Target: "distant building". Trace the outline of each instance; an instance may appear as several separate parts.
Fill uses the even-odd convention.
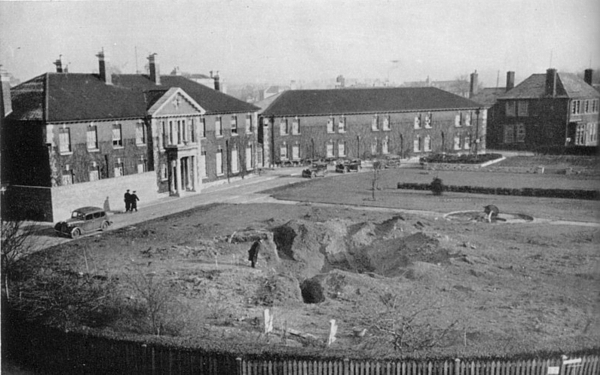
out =
[[[465,80],[459,80],[461,79],[454,80],[436,81],[432,81],[428,75],[425,81],[414,81],[404,82],[400,87],[433,87],[464,97],[469,98],[469,82]]]
[[[592,69],[587,69],[583,80],[574,74],[559,73],[554,69],[548,69],[546,74],[533,74],[514,88],[510,86],[514,81],[514,72],[509,72],[507,76],[507,87],[504,93],[495,98],[496,102],[489,110],[487,141],[489,148],[498,149],[522,150],[552,152],[563,152],[570,148],[572,152],[595,152],[598,145],[598,126],[600,93],[591,86],[592,78]],[[477,101],[483,103],[484,98],[473,98]]]
[[[422,88],[387,88],[304,90],[284,91],[260,116],[259,141],[263,146],[265,164],[274,164],[305,159],[326,158],[374,158],[394,154],[404,157],[419,156],[441,152],[466,153],[485,151],[486,113],[482,106],[468,99],[432,87]]]
[[[122,209],[122,195],[127,188],[137,190],[142,202],[165,196],[178,196],[200,192],[203,184],[250,172],[257,166],[257,107],[210,88],[179,75],[160,75],[156,55],[149,56],[150,75],[112,74],[104,53],[99,52],[99,74],[66,73],[58,59],[56,72],[41,74],[11,89],[2,81],[3,114],[1,127],[2,183],[5,188],[2,204],[3,213],[43,221],[55,221],[79,206],[101,206],[108,199],[113,209]]]

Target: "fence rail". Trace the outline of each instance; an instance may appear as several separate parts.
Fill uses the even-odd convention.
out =
[[[43,374],[152,374],[185,375],[190,374],[231,375],[600,375],[600,353],[593,351],[588,355],[577,355],[567,361],[558,356],[525,360],[457,360],[435,361],[422,360],[388,361],[344,359],[335,360],[313,359],[303,359],[298,356],[280,354],[276,357],[265,354],[261,356],[230,353],[207,352],[203,350],[99,337],[38,327],[24,327],[21,323],[18,328],[13,325],[3,333],[3,356],[8,353],[11,359]]]

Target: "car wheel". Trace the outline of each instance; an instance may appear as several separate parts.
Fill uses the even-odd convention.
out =
[[[104,231],[107,229],[108,229],[109,225],[109,223],[105,221],[104,221],[101,226],[101,230]]]
[[[76,229],[73,229],[71,233],[71,237],[75,239],[76,238],[80,237],[81,235],[81,230],[78,228],[74,228]]]

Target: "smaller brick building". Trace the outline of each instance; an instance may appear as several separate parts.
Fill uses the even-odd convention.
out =
[[[435,88],[373,88],[318,90],[295,90],[285,91],[261,114],[259,141],[263,147],[265,164],[275,164],[306,159],[329,158],[357,158],[366,159],[392,154],[408,157],[444,152],[465,153],[485,151],[486,113],[482,106],[466,98]]]
[[[583,80],[574,74],[559,73],[554,69],[548,69],[546,74],[533,74],[514,88],[509,85],[506,92],[497,97],[495,103],[490,109],[487,138],[488,147],[494,149],[560,152],[571,150],[573,152],[596,152],[598,144],[598,127],[600,95],[591,85],[592,79],[592,70],[586,69]],[[506,81],[510,83],[511,73],[514,81],[514,73],[510,71]]]

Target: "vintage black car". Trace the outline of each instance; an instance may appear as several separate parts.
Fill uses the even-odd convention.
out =
[[[56,223],[54,227],[56,233],[60,236],[68,236],[72,238],[76,238],[84,234],[100,230],[105,230],[113,223],[109,219],[104,209],[98,207],[86,206],[77,209],[73,211],[70,219]]]
[[[344,160],[336,164],[336,172],[340,173],[344,173],[351,172],[351,171],[358,172],[362,168],[361,164],[362,164],[360,159],[355,159],[353,160]]]
[[[302,177],[311,178],[317,177],[318,176],[323,177],[326,175],[327,169],[327,164],[323,163],[313,163],[310,167],[303,170],[302,173]]]

